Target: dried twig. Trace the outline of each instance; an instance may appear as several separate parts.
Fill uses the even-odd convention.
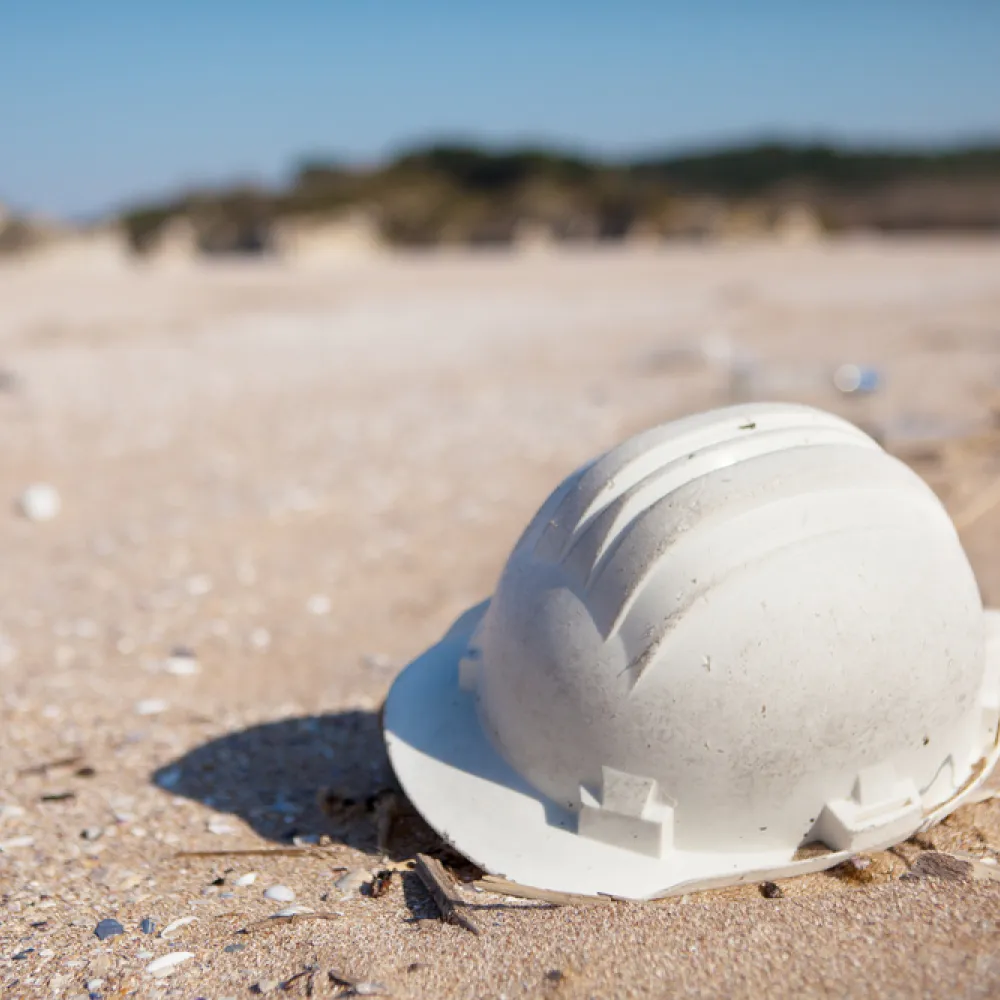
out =
[[[975,497],[960,511],[953,518],[956,528],[960,532],[965,531],[1000,504],[1000,478],[992,483],[981,493]]]
[[[311,995],[311,980],[316,971],[316,966],[307,966],[306,968],[290,977],[282,982],[281,987],[282,991],[288,991],[293,984],[305,977],[309,977],[309,981],[306,984],[306,989],[307,995]]]
[[[593,906],[608,905],[616,901],[612,896],[602,896],[598,897],[553,891],[527,886],[496,876],[485,875],[473,884],[488,892],[520,898],[542,901],[561,906]]]
[[[479,936],[480,930],[467,914],[460,912],[460,908],[467,904],[455,894],[446,871],[440,862],[423,854],[416,854],[416,872],[431,895],[441,914],[443,920],[464,928],[474,934]]]
[[[82,754],[78,754],[73,756],[54,760],[27,767],[20,770],[16,773],[20,777],[46,775],[49,771],[61,768],[71,767],[80,763],[84,759]]]
[[[65,791],[61,792],[44,794],[40,796],[39,801],[45,803],[66,801],[71,800],[76,798],[76,793],[73,791]]]
[[[174,858],[216,857],[233,856],[293,856],[304,855],[327,856],[334,851],[317,846],[308,847],[269,848],[227,849],[181,851],[176,853]]]
[[[357,980],[335,970],[329,970],[328,978],[331,983],[347,991],[347,996],[371,996],[388,995],[388,991],[385,986],[377,982]]]
[[[384,789],[373,797],[373,807],[376,823],[377,845],[380,852],[386,852],[390,843],[394,824],[400,812],[401,801],[399,795],[391,789]]]
[[[337,920],[343,915],[331,912],[319,912],[317,913],[298,913],[268,917],[254,922],[248,925],[248,931],[267,926],[296,923],[309,920]]]

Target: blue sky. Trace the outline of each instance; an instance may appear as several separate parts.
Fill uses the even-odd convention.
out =
[[[0,199],[27,210],[83,215],[194,183],[241,179],[280,180],[303,156],[320,155],[367,162],[429,137],[469,137],[498,143],[540,139],[578,149],[617,155],[652,149],[680,149],[764,135],[863,142],[932,144],[977,137],[1000,138],[1000,4],[992,0],[843,0],[825,3],[782,0],[677,2],[512,0],[491,3],[367,0],[173,0],[0,0]]]

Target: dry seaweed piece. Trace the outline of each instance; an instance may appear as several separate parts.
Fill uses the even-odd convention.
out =
[[[936,878],[952,881],[991,881],[1000,882],[1000,866],[967,856],[961,857],[937,851],[928,851],[920,855],[914,862],[909,871],[899,877],[904,880],[916,880],[922,878]]]
[[[466,905],[455,893],[446,871],[440,862],[423,854],[417,854],[415,870],[436,904],[443,920],[461,927],[478,936],[481,931],[466,913],[459,912]]]
[[[384,895],[390,887],[395,873],[392,869],[382,869],[374,874],[370,883],[368,891],[369,896],[373,898],[378,898]]]
[[[866,884],[874,881],[875,874],[870,857],[859,855],[850,858],[829,870],[834,877],[860,884]]]
[[[973,868],[972,863],[938,851],[925,851],[915,861],[908,872],[900,877],[905,880],[916,880],[922,878],[936,878],[952,881],[964,881],[972,878]]]

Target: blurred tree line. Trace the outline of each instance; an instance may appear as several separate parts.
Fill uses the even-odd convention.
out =
[[[789,206],[808,210],[821,228],[830,231],[869,229],[892,232],[940,230],[977,231],[1000,230],[1000,146],[926,152],[845,150],[821,145],[800,146],[772,143],[691,155],[651,157],[625,162],[602,161],[540,148],[493,150],[467,145],[436,145],[406,152],[379,168],[361,169],[326,161],[304,162],[284,189],[269,190],[246,187],[189,193],[165,203],[134,206],[120,217],[132,247],[140,251],[153,245],[167,223],[181,217],[193,225],[200,248],[207,251],[267,249],[275,221],[335,217],[352,210],[369,213],[385,242],[406,246],[507,243],[536,230],[555,240],[619,239],[638,234],[653,238],[712,236],[742,220],[744,228],[767,229]]]

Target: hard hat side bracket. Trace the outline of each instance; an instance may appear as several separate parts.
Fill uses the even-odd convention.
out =
[[[602,769],[602,785],[598,795],[581,784],[580,789],[581,808],[578,821],[578,835],[656,858],[663,858],[674,847],[674,808],[660,793],[658,783],[655,779],[640,777],[605,766]]]

